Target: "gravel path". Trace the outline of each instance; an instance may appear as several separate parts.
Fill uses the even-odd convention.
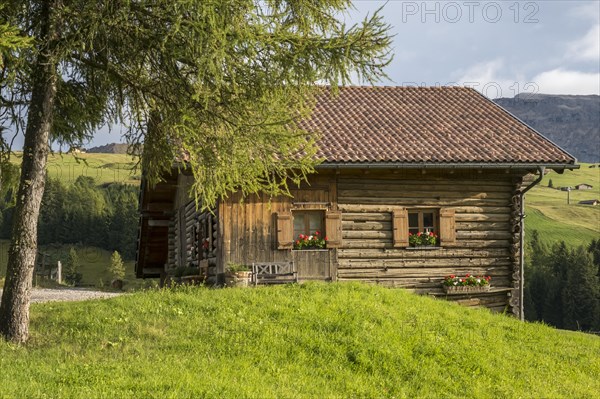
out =
[[[109,298],[122,295],[122,293],[107,292],[76,288],[47,289],[45,288],[34,288],[32,290],[31,303],[39,303],[55,301],[79,301],[91,299],[98,299]],[[0,289],[0,297],[2,294],[2,289]]]

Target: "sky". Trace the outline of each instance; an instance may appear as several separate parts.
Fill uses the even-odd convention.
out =
[[[600,1],[396,1],[375,1],[364,0],[355,2],[356,9],[350,16],[350,21],[358,20],[357,16],[373,12],[383,6],[382,14],[387,23],[393,26],[394,60],[387,70],[390,80],[381,83],[387,85],[457,85],[474,87],[490,98],[512,97],[520,93],[571,94],[600,94]]]
[[[490,98],[511,97],[521,93],[570,94],[577,95],[600,94],[600,1],[515,1],[402,1],[354,0],[354,9],[344,16],[348,24],[359,22],[366,16],[380,8],[385,21],[392,26],[394,59],[386,71],[390,78],[378,84],[389,86],[407,85],[430,86],[459,85],[473,87]],[[123,141],[118,127],[109,132],[107,128],[101,129],[87,147]]]

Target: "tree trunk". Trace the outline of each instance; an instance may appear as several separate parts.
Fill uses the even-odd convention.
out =
[[[57,71],[53,53],[55,40],[52,6],[45,2],[42,14],[44,18],[41,39],[44,44],[38,53],[35,66],[32,70],[33,84],[24,143],[20,182],[13,217],[11,240],[8,257],[7,273],[0,308],[0,333],[8,340],[18,343],[23,343],[28,339],[29,327],[29,307],[33,273],[37,251],[37,226],[41,202],[45,185],[46,167],[49,148],[49,135],[52,123],[53,110],[57,87]]]

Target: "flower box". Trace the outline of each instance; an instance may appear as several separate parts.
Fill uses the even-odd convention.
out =
[[[409,233],[409,243],[410,247],[416,247],[414,248],[425,247],[435,247],[438,243],[438,238],[437,234],[432,231],[426,231],[422,232],[419,232],[415,234]]]
[[[328,239],[327,237],[322,237],[319,231],[315,231],[314,235],[309,235],[299,234],[298,238],[295,241],[293,247],[294,250],[315,250],[326,249],[326,246]]]
[[[490,285],[486,285],[482,286],[443,286],[444,291],[447,293],[467,293],[486,292],[490,290]]]
[[[491,276],[479,276],[479,277],[468,274],[464,277],[460,277],[455,275],[450,275],[445,277],[442,284],[445,293],[463,293],[484,292],[489,291]]]
[[[420,245],[418,246],[411,246],[407,247],[407,249],[412,250],[428,250],[441,249],[441,247],[436,245]]]

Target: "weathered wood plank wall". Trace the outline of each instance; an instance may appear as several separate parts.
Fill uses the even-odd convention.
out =
[[[277,215],[284,212],[289,212],[293,209],[314,209],[317,205],[325,209],[325,204],[332,204],[336,203],[335,194],[335,180],[329,175],[323,174],[319,176],[311,176],[310,185],[304,185],[299,188],[289,190],[293,197],[281,196],[271,198],[265,194],[251,195],[242,200],[241,193],[235,193],[225,200],[220,202],[219,207],[220,222],[223,227],[220,233],[222,238],[223,245],[219,259],[219,269],[222,273],[229,263],[240,263],[249,265],[253,262],[275,262],[292,260],[292,254],[290,250],[277,250]]]

